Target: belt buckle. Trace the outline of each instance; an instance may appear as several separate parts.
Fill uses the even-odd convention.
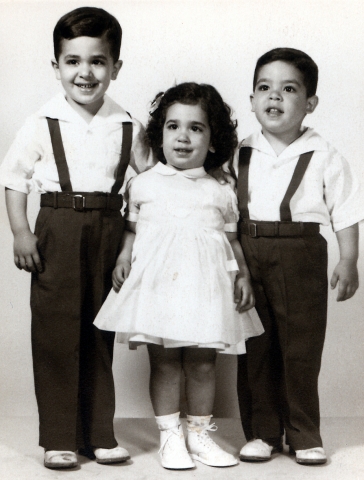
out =
[[[257,237],[257,224],[253,223],[249,223],[248,225],[248,229],[249,235],[250,236],[253,238]],[[252,227],[254,228],[251,228]]]
[[[72,196],[73,202],[73,209],[76,211],[84,211],[85,207],[85,203],[86,197],[81,194],[77,194]],[[79,205],[79,203],[78,199],[82,199],[82,206]]]

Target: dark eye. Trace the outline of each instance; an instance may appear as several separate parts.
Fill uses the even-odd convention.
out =
[[[93,63],[95,65],[103,65],[104,63],[100,60],[94,60]]]
[[[293,92],[295,92],[295,88],[291,86],[286,86],[284,90],[290,93]]]
[[[192,126],[191,129],[193,132],[201,132],[202,130],[201,128],[195,125],[196,126]]]
[[[177,124],[173,123],[171,123],[167,125],[167,129],[176,130],[178,128]]]
[[[71,59],[67,61],[67,64],[71,65],[75,65],[77,64],[77,60],[73,59]]]
[[[259,90],[257,91],[267,91],[269,89],[268,85],[260,84],[262,85],[259,85],[257,89]]]

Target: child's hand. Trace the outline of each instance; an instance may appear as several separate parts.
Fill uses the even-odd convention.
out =
[[[209,171],[208,173],[216,179],[221,185],[228,184],[229,184],[232,189],[235,190],[236,182],[234,178],[227,172],[220,167]]]
[[[335,289],[335,288],[339,282],[337,301],[344,301],[352,297],[355,293],[359,286],[358,273],[356,261],[344,260],[340,260],[334,270],[330,283],[331,289]]]
[[[234,302],[237,304],[236,309],[240,314],[254,307],[255,303],[255,299],[253,291],[250,280],[245,276],[238,274],[235,279],[234,296]]]
[[[40,257],[37,246],[38,238],[29,230],[18,233],[14,235],[14,262],[18,269],[23,269],[28,272],[39,272],[39,273],[43,271],[42,263]]]
[[[113,271],[112,278],[113,288],[117,293],[120,290],[127,277],[128,277],[131,269],[131,265],[129,261],[124,259],[119,259]]]

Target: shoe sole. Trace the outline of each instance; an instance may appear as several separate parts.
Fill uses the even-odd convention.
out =
[[[113,458],[107,459],[97,459],[96,457],[96,462],[99,464],[110,464],[123,463],[130,459],[130,456],[126,456],[126,457]]]
[[[209,463],[195,454],[190,454],[192,458],[193,459],[202,463],[209,466],[219,468],[231,467],[239,464],[238,460],[237,459],[235,463],[233,463],[222,465],[215,465],[211,463]]]
[[[44,462],[44,466],[49,469],[69,469],[74,468],[79,466],[78,462],[74,462],[67,464],[62,463]]]
[[[168,466],[162,465],[163,467],[164,468],[168,470],[188,470],[192,469],[196,467],[195,465],[188,467],[182,467]]]
[[[297,459],[296,457],[296,462],[301,465],[309,466],[312,465],[318,465],[325,464],[327,461],[327,459],[310,459],[312,460],[306,459]]]
[[[265,462],[271,460],[272,455],[277,454],[275,453],[280,453],[283,451],[283,447],[274,447],[269,457],[251,456],[239,455],[240,460],[246,462],[258,463],[259,462]]]
[[[240,455],[239,457],[241,461],[248,462],[255,462],[253,463],[260,462],[265,462],[271,460],[271,456],[267,457],[256,457]]]

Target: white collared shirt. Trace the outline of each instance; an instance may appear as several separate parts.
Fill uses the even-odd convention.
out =
[[[5,158],[0,168],[0,183],[8,188],[28,194],[32,190],[41,193],[57,191],[61,191],[58,173],[56,166],[46,117],[55,118],[59,120],[62,138],[73,191],[97,191],[110,192],[115,180],[116,170],[119,163],[122,141],[122,122],[133,122],[133,139],[131,157],[140,171],[144,171],[148,166],[153,166],[153,158],[144,142],[144,127],[135,119],[131,119],[124,109],[117,104],[109,97],[105,95],[103,105],[89,124],[69,105],[62,92],[43,105],[38,112],[30,116],[18,133]]]
[[[314,151],[313,155],[300,185],[290,201],[290,206],[293,222],[314,222],[324,225],[332,224],[334,232],[350,226],[363,219],[363,199],[358,181],[344,157],[317,133],[312,128],[308,128],[300,137],[286,148],[278,157],[272,147],[261,132],[257,132],[241,142],[240,146],[249,146],[253,148],[249,169],[249,199],[248,203],[249,215],[252,220],[271,221],[280,221],[280,212],[279,208],[291,180],[300,155],[307,152]],[[234,170],[238,176],[238,150],[233,161]]]

